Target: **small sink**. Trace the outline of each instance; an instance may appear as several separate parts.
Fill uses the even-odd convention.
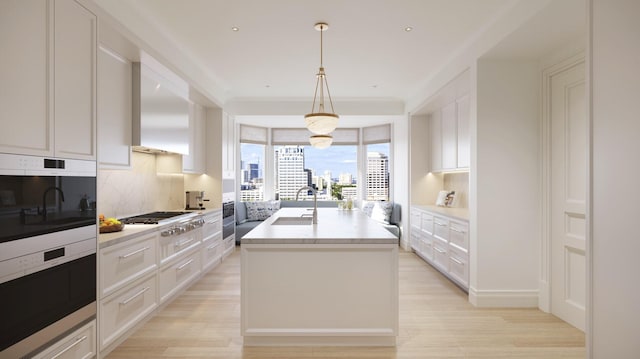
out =
[[[274,225],[308,225],[312,224],[312,217],[279,217],[271,224]]]

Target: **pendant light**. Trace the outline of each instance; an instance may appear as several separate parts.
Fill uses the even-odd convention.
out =
[[[337,127],[339,116],[335,114],[323,65],[322,33],[328,29],[328,25],[325,23],[318,23],[313,26],[316,30],[320,31],[320,66],[319,71],[316,75],[317,79],[311,113],[305,115],[305,123],[307,128],[313,133],[319,135],[327,135],[333,131]],[[332,112],[325,111],[324,94],[325,87]],[[318,98],[318,108],[316,112],[316,100]]]
[[[332,143],[333,137],[329,135],[311,135],[309,139],[310,144],[315,148],[320,149],[324,149],[329,147]]]

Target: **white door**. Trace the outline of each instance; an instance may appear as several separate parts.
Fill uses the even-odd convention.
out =
[[[588,132],[586,110],[585,63],[580,63],[552,76],[550,85],[551,145],[551,269],[551,313],[582,330],[585,331],[586,269],[585,249],[586,245],[586,224],[585,220],[587,187],[587,138]]]

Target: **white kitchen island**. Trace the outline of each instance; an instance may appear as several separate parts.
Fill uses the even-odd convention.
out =
[[[272,224],[281,217],[294,221],[303,214],[310,214],[311,210],[303,208],[283,208],[243,237],[241,243],[241,329],[245,346],[293,345],[368,346],[395,346],[398,332],[398,239],[379,224],[357,210],[343,211],[333,208],[319,208],[317,224],[285,225]]]

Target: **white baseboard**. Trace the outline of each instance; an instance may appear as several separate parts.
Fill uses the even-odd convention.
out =
[[[498,307],[521,308],[538,308],[538,302],[539,290],[478,290],[472,287],[469,290],[469,302],[477,307]]]

